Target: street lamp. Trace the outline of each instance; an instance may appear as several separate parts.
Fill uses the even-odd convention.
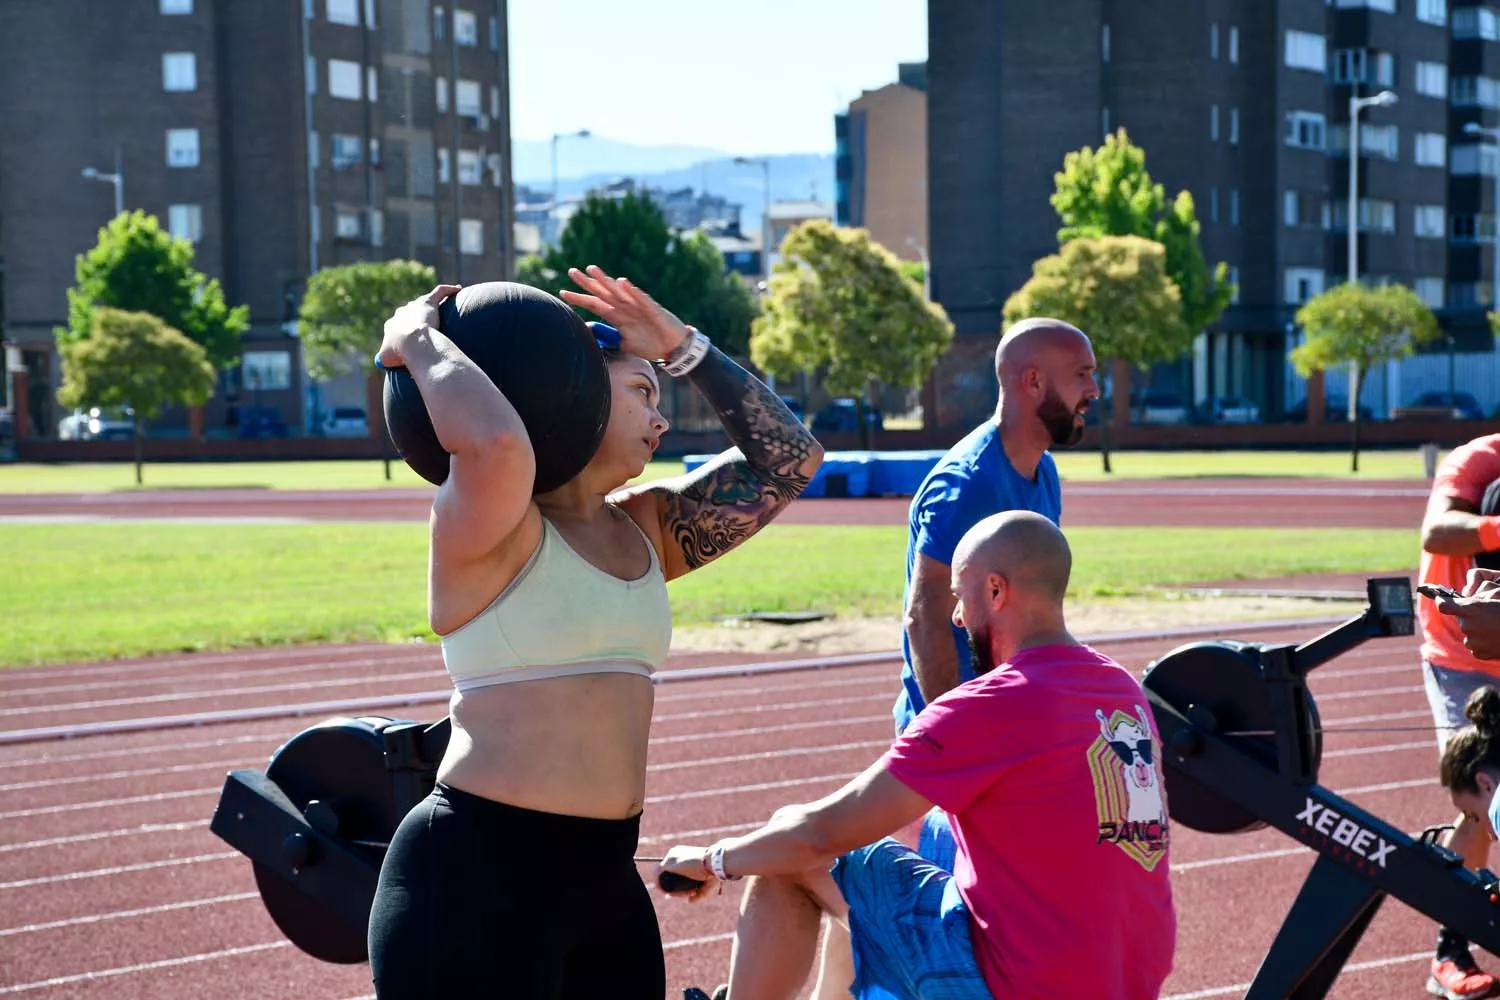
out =
[[[112,184],[114,189],[115,213],[116,217],[123,213],[123,173],[121,163],[121,148],[117,145],[115,149],[115,169],[113,173],[103,173],[92,167],[87,167],[82,170],[82,176],[87,179],[92,179]]]
[[[1358,276],[1358,170],[1360,153],[1359,112],[1367,107],[1387,107],[1397,103],[1398,97],[1393,91],[1385,90],[1371,97],[1362,98],[1351,95],[1349,105],[1349,186],[1347,204],[1347,281],[1352,284],[1357,282]],[[1349,365],[1348,419],[1352,424],[1357,418],[1357,362],[1351,361]]]
[[[905,242],[917,252],[923,266],[923,289],[924,299],[931,302],[931,263],[924,246],[911,237]]]
[[[551,137],[552,196],[552,202],[555,209],[558,201],[558,171],[557,148],[560,140],[568,138],[590,138],[591,132],[586,129],[581,129],[575,132],[555,134]]]
[[[1492,204],[1491,242],[1492,246],[1492,281],[1491,298],[1493,307],[1500,310],[1500,232],[1495,224],[1500,220],[1500,159],[1497,159],[1496,168],[1492,173],[1492,182],[1494,193]],[[1465,125],[1463,130],[1466,135],[1488,138],[1500,148],[1500,128],[1486,128],[1472,122]],[[1476,224],[1476,238],[1480,235]]]
[[[766,279],[770,278],[769,213],[771,201],[770,174],[770,159],[765,157],[750,157],[738,156],[732,161],[737,165],[751,165],[758,164],[762,167],[763,179],[762,251],[762,269]]]

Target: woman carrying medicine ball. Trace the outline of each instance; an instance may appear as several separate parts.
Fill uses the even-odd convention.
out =
[[[666,985],[661,943],[651,899],[632,860],[639,834],[653,698],[650,676],[668,654],[672,617],[664,584],[734,549],[779,514],[805,487],[822,461],[822,447],[775,393],[631,283],[592,267],[568,272],[581,290],[561,295],[616,328],[595,327],[607,361],[612,397],[608,426],[598,450],[579,475],[553,492],[531,495],[537,458],[518,414],[495,384],[438,330],[438,304],[459,288],[446,285],[398,310],[386,324],[378,361],[385,367],[405,366],[417,382],[441,446],[451,455],[449,477],[436,493],[430,525],[429,615],[455,688],[451,704],[452,734],[432,794],[405,817],[389,846],[371,913],[369,958],[379,1000],[435,997],[662,999]],[[734,447],[689,475],[621,490],[644,470],[668,424],[659,411],[660,383],[654,360],[670,375],[688,378],[716,410]]]

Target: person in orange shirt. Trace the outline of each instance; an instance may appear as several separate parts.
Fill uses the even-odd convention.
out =
[[[1445,587],[1465,593],[1478,556],[1500,551],[1500,518],[1494,512],[1500,489],[1490,489],[1500,478],[1500,433],[1477,438],[1452,451],[1437,469],[1421,532],[1420,583]],[[1480,686],[1500,684],[1500,662],[1481,660],[1468,645],[1460,620],[1439,608],[1438,603],[1424,596],[1417,605],[1423,640],[1421,650],[1424,685],[1433,714],[1440,754],[1451,736],[1466,725],[1464,709],[1470,694]],[[1495,977],[1482,971],[1473,959],[1467,939],[1447,928],[1441,928],[1427,986],[1429,993],[1455,1000],[1494,996],[1500,989]],[[1487,866],[1490,842],[1487,829],[1461,815],[1446,842],[1472,870]]]

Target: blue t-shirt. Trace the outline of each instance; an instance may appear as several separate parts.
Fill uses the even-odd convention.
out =
[[[943,456],[925,478],[911,503],[903,607],[910,602],[911,584],[917,553],[950,566],[957,546],[966,532],[985,517],[1008,510],[1030,510],[1061,524],[1061,488],[1052,454],[1043,454],[1034,481],[1021,477],[1005,454],[996,423],[989,421],[969,433]],[[903,729],[925,705],[913,671],[910,643],[903,629],[902,693],[897,698],[893,711],[898,730]],[[965,630],[954,626],[952,630],[958,658],[961,683],[975,677]]]

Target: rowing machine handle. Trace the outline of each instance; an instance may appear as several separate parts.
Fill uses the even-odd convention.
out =
[[[698,888],[705,884],[703,880],[695,879],[665,870],[658,875],[658,885],[664,891],[669,893],[690,891]]]

